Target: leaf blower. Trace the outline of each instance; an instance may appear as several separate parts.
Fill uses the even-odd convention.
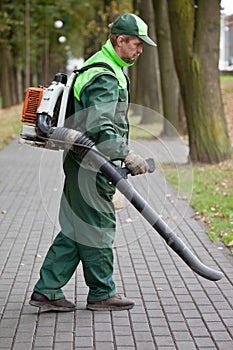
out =
[[[26,92],[22,116],[23,126],[20,141],[25,143],[54,150],[60,150],[69,149],[76,153],[82,157],[86,157],[109,181],[114,186],[122,193],[149,223],[162,237],[171,249],[195,272],[199,275],[209,280],[218,281],[223,277],[223,273],[206,266],[199,260],[175,233],[161,218],[155,211],[140,195],[127,180],[129,169],[116,167],[108,158],[98,151],[93,142],[87,137],[78,131],[64,127],[65,120],[70,112],[70,103],[72,96],[73,85],[78,73],[93,67],[93,64],[74,71],[67,81],[67,75],[60,73],[56,74],[55,78],[49,87],[28,88]],[[153,170],[153,160],[148,160],[151,173]],[[105,63],[96,63],[99,65],[107,67]],[[106,68],[111,70],[111,67]]]

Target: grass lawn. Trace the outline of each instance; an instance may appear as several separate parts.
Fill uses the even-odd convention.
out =
[[[22,105],[17,105],[7,109],[1,109],[0,112],[0,150],[10,142],[17,136],[19,135],[21,128],[21,121]]]
[[[153,139],[160,136],[160,135],[163,130],[163,120],[162,116],[159,115],[161,114],[155,113],[153,115],[154,121],[151,123],[145,124],[141,123],[141,119],[140,110],[135,112],[130,110],[129,115],[129,125],[130,123],[129,137],[131,140],[144,139]],[[152,113],[152,110],[150,110],[150,113]]]
[[[232,251],[233,247],[233,168],[233,160],[228,161],[215,165],[193,165],[193,190],[190,205],[194,208],[195,212],[194,218],[206,223],[208,228],[207,233],[213,241],[222,240]],[[171,167],[167,166],[167,169],[163,169],[165,175],[167,179],[176,189],[178,185],[177,171]],[[190,169],[183,168],[178,170],[185,175],[186,172],[190,172]]]

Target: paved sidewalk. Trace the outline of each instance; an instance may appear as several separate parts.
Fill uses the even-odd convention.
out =
[[[81,265],[65,289],[66,297],[77,302],[78,308],[75,313],[38,313],[38,309],[28,304],[33,287],[38,278],[39,270],[49,245],[59,229],[57,217],[63,178],[61,152],[47,151],[20,145],[15,141],[0,153],[0,340],[0,349],[29,350],[69,350],[73,349],[86,350],[120,350],[124,349],[149,350],[186,350],[203,349],[233,350],[233,260],[228,251],[220,244],[211,243],[205,233],[203,224],[193,219],[193,212],[185,199],[174,191],[166,182],[163,175],[162,162],[168,160],[161,150],[161,145],[178,165],[186,160],[186,149],[180,150],[179,145],[167,142],[146,142],[142,145],[136,144],[135,148],[154,157],[158,163],[158,169],[155,173],[130,179],[138,190],[163,217],[189,247],[206,265],[222,271],[225,277],[217,283],[208,281],[192,272],[180,258],[165,244],[163,240],[145,221],[127,201],[125,208],[117,212],[118,223],[117,238],[115,244],[115,278],[119,291],[136,300],[136,305],[132,310],[119,312],[93,312],[85,310],[87,290],[83,278]]]

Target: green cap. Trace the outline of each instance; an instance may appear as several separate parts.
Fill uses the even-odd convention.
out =
[[[116,34],[122,34],[136,36],[151,46],[157,46],[153,41],[153,40],[149,38],[148,33],[148,27],[146,23],[140,18],[133,14],[125,13],[116,18],[116,19],[113,23],[111,30],[111,33]]]

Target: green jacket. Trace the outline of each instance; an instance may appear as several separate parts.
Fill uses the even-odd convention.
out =
[[[128,81],[122,69],[127,64],[118,57],[109,39],[101,50],[84,63],[85,65],[97,62],[105,62],[113,68],[115,74],[104,68],[92,68],[78,75],[74,86],[75,106],[75,115],[67,121],[67,126],[80,131],[92,139],[100,151],[117,163],[124,160],[129,151],[127,143],[128,135],[128,127],[127,114],[129,98],[128,89]],[[115,188],[109,185],[108,181],[87,159],[82,160],[79,156],[71,151],[64,155],[64,163],[65,181],[59,217],[62,233],[68,237],[86,246],[101,248],[111,247],[114,239],[116,222],[114,208],[112,201]]]
[[[129,99],[128,83],[128,79],[123,71],[123,67],[130,66],[130,64],[125,63],[116,53],[109,39],[101,50],[86,61],[85,65],[91,64],[95,62],[104,62],[110,65],[113,69],[115,74],[105,68],[99,67],[92,68],[78,75],[74,86],[75,106],[75,113],[72,128],[79,130],[94,141],[99,150],[112,159],[117,159],[124,160],[129,150],[127,145],[128,135],[128,122],[127,115]]]

